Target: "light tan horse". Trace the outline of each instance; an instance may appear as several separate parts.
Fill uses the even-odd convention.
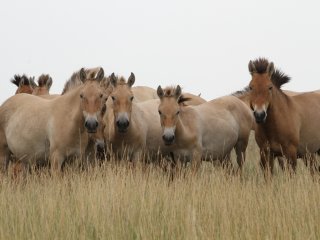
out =
[[[113,74],[109,78],[111,90],[110,96],[106,104],[107,107],[104,119],[105,128],[104,133],[106,140],[113,152],[119,155],[125,152],[129,157],[131,161],[136,162],[140,158],[142,153],[145,149],[146,143],[147,128],[144,122],[145,115],[137,105],[137,103],[133,102],[134,96],[131,88],[135,81],[135,77],[132,72],[127,82],[124,77],[118,77]]]
[[[319,129],[320,113],[320,94],[313,92],[300,94],[292,96],[287,95],[279,88],[291,79],[279,70],[275,70],[273,63],[263,58],[249,62],[249,71],[252,77],[249,85],[250,93],[250,105],[253,111],[257,125],[255,131],[255,138],[260,149],[261,165],[265,172],[273,172],[274,157],[279,156],[285,156],[288,160],[293,170],[296,171],[297,157],[303,157],[306,162],[308,157],[310,160],[311,171],[314,172],[314,167],[315,153],[320,151],[320,133]]]
[[[240,168],[245,160],[245,153],[248,142],[249,135],[253,122],[253,118],[251,112],[244,103],[235,97],[231,96],[222,97],[196,106],[183,106],[183,102],[186,100],[182,94],[179,84],[176,88],[171,87],[164,89],[159,86],[157,92],[160,99],[159,111],[163,132],[162,137],[165,144],[171,147],[176,160],[179,158],[185,161],[190,161],[196,170],[199,166],[201,160],[219,160],[226,164],[229,162],[231,149],[235,148],[238,163]]]
[[[24,93],[32,94],[33,90],[32,82],[34,78],[35,77],[27,77],[25,74],[21,76],[19,75],[14,75],[14,78],[10,81],[18,87],[15,93],[15,94]]]
[[[49,155],[52,172],[60,171],[66,158],[73,156],[82,157],[88,143],[89,135],[95,133],[99,125],[99,115],[105,103],[106,97],[100,86],[100,82],[105,75],[102,68],[95,79],[86,80],[86,72],[82,69],[80,72],[80,77],[85,83],[63,95],[50,100],[27,94],[21,94],[15,95],[4,102],[0,109],[0,162],[2,171],[6,171],[8,164],[10,152],[19,160],[23,159],[31,164],[40,161],[44,161]]]
[[[47,74],[42,74],[38,79],[38,84],[35,83],[33,79],[31,82],[31,83],[33,86],[33,90],[32,94],[35,95],[39,96],[44,95],[49,95],[49,92],[52,85],[52,78]]]

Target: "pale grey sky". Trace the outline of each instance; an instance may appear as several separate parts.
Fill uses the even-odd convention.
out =
[[[16,87],[8,81],[15,75],[24,73],[38,77],[42,73],[49,73],[53,78],[52,93],[60,93],[65,82],[73,72],[83,67],[102,66],[107,74],[114,72],[128,77],[131,71],[136,75],[136,85],[146,85],[152,87],[180,84],[185,90],[196,94],[200,93],[208,100],[239,90],[248,84],[250,77],[247,68],[248,60],[265,56],[293,78],[284,88],[297,91],[315,90],[320,88],[320,13],[320,1],[298,1],[282,0],[202,1],[172,0],[152,1],[148,0],[124,1],[99,1],[57,0],[53,1],[35,0],[22,1],[12,0],[0,2],[0,58],[1,68],[0,103],[15,93]]]

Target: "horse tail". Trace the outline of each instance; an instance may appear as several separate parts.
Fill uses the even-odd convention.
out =
[[[21,85],[30,85],[30,82],[28,77],[24,74],[22,76],[18,75],[14,75],[14,76],[10,81],[18,87]]]
[[[51,79],[50,75],[46,74],[42,74],[38,79],[38,86],[41,87],[47,87],[49,91],[50,86],[51,88],[52,82],[52,77]]]

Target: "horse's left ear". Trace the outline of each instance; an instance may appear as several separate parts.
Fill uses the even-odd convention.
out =
[[[271,77],[275,70],[274,67],[274,63],[272,62],[270,62],[267,67],[267,72],[270,77]]]
[[[102,82],[101,81],[104,77],[104,71],[102,67],[101,67],[96,77],[96,79],[98,82]]]
[[[175,90],[175,98],[178,99],[179,99],[180,95],[181,97],[181,91],[182,93],[181,87],[178,85]]]
[[[160,99],[164,96],[164,92],[160,85],[159,85],[157,89],[157,94]]]
[[[132,87],[133,83],[134,85],[135,79],[135,75],[131,72],[130,76],[128,80],[128,83],[127,83],[129,87]]]
[[[110,76],[110,83],[112,87],[116,87],[117,85],[117,79],[114,73],[113,72]]]
[[[84,82],[86,81],[86,73],[84,69],[85,68],[81,68],[80,72],[79,73],[80,79],[83,83]]]

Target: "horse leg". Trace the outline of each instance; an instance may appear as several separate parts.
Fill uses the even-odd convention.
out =
[[[1,130],[0,135],[0,170],[2,174],[7,174],[8,170],[8,168],[10,157],[10,152],[7,143],[5,135]]]
[[[191,162],[191,166],[193,173],[196,173],[199,169],[200,167],[202,154],[200,150],[195,150],[192,155],[193,155]]]
[[[296,172],[297,162],[297,150],[295,146],[292,145],[287,148],[286,154],[285,154],[291,167],[291,169],[294,173]]]
[[[285,163],[286,159],[283,157],[279,156],[277,157],[279,165],[283,172],[284,170],[285,172]]]
[[[274,159],[274,156],[271,154],[269,149],[264,149],[260,150],[260,165],[264,173],[265,178],[270,177],[272,174],[273,176]]]
[[[50,155],[51,173],[54,175],[60,174],[62,170],[62,166],[64,161],[64,155],[58,150],[53,150]]]
[[[237,157],[237,161],[240,171],[242,171],[242,167],[244,162],[245,162],[246,154],[246,150],[248,142],[248,139],[247,141],[241,140],[237,142],[235,146],[236,155]]]

